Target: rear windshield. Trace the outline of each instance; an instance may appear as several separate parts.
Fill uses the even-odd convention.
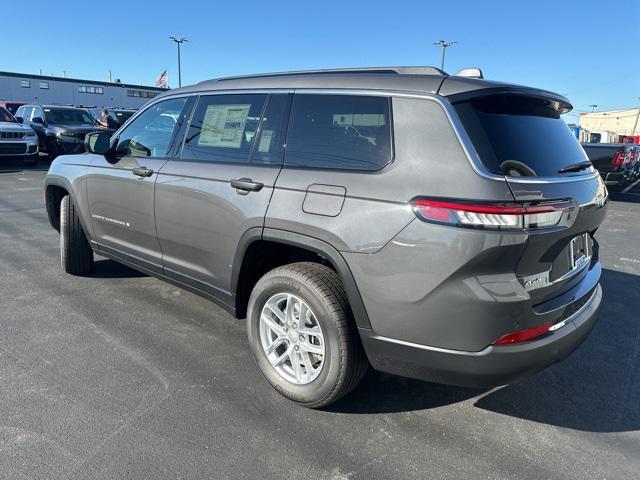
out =
[[[560,116],[563,112],[558,102],[542,99],[513,95],[497,95],[478,98],[456,105],[456,109],[482,162],[490,172],[503,175],[516,176],[537,176],[542,177],[561,176],[560,169],[588,160],[580,144]],[[573,171],[564,175],[574,175],[585,173]]]

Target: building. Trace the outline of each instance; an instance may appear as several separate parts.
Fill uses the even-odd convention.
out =
[[[583,113],[580,114],[579,126],[582,128],[591,132],[612,132],[617,135],[638,135],[640,131],[640,124],[639,120],[640,114],[640,108],[631,108],[627,109]]]
[[[44,104],[79,105],[87,107],[105,107],[138,108],[145,104],[148,100],[167,90],[157,87],[134,85],[116,82],[94,81],[52,76],[33,75],[8,72],[0,72],[0,100],[22,102],[34,102]]]

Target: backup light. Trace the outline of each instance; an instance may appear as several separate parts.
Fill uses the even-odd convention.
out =
[[[565,200],[535,204],[517,203],[475,203],[426,199],[417,199],[414,203],[414,210],[417,216],[423,220],[428,222],[459,226],[505,230],[543,228],[557,225],[562,217],[563,213],[574,208],[572,203]]]

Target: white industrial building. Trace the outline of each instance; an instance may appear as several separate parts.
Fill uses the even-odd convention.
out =
[[[9,72],[0,72],[0,101],[31,102],[46,104],[77,105],[99,107],[139,108],[152,98],[165,91],[167,89],[156,87],[135,85],[116,82],[95,81],[61,77],[25,74]]]

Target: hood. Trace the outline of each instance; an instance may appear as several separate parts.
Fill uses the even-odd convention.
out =
[[[33,130],[28,126],[15,122],[0,122],[0,132],[21,132],[25,133]]]

